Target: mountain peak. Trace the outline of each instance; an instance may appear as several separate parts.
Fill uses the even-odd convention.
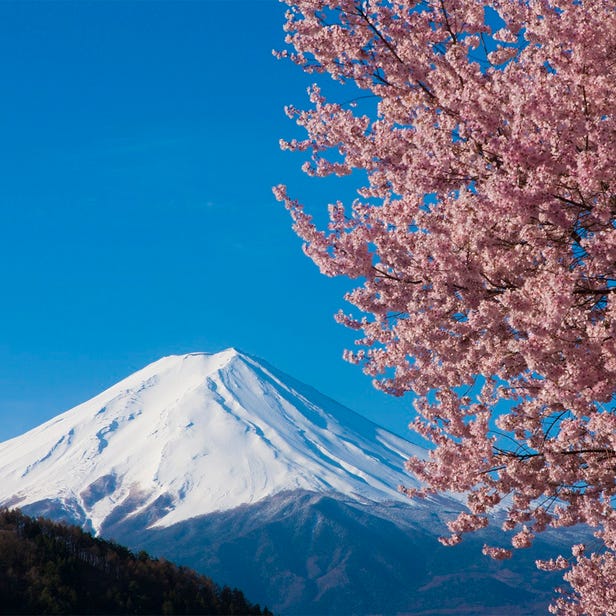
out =
[[[206,352],[195,352],[180,354],[174,354],[166,356],[149,364],[129,377],[130,378],[144,374],[168,370],[175,367],[176,368],[185,362],[200,366],[203,371],[214,371],[222,367],[237,357],[242,357],[243,353],[233,347],[228,348],[214,353]]]
[[[220,351],[212,353],[206,352],[192,352],[181,355],[172,355],[168,357],[184,360],[192,358],[202,358],[215,359],[222,362],[227,362],[236,357],[240,357],[244,356],[244,353],[234,347],[229,347]]]
[[[44,501],[55,502],[76,512],[97,531],[113,517],[148,512],[153,525],[166,526],[188,518],[251,503],[282,491],[300,489],[341,494],[359,500],[403,500],[396,487],[414,483],[403,471],[403,461],[415,447],[286,375],[232,348],[216,353],[195,353],[163,357],[91,399],[18,438],[0,444],[1,503],[28,505]]]

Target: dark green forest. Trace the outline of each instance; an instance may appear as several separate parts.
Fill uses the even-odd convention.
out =
[[[220,614],[272,615],[269,611],[249,603],[239,590],[218,586],[210,579],[184,567],[179,567],[163,559],[153,559],[145,552],[134,553],[122,546],[87,534],[78,527],[55,523],[42,518],[31,518],[16,510],[0,510],[0,606],[3,614]]]

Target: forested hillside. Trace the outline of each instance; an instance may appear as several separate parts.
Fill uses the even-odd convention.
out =
[[[183,567],[178,567],[168,561],[151,558],[146,552],[135,553],[114,543],[93,537],[76,527],[59,524],[41,518],[33,519],[15,510],[1,510],[0,515],[0,603],[4,613],[31,614],[271,614],[268,610],[249,603],[240,591],[226,587],[220,588],[210,579]]]

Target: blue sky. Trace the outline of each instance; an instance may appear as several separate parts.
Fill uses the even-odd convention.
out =
[[[306,88],[312,80],[291,63],[275,60],[270,51],[282,46],[284,7],[275,1],[65,1],[4,1],[0,3],[0,236],[0,278],[3,288],[0,306],[0,440],[8,439],[79,403],[161,356],[194,351],[217,351],[232,345],[262,358],[383,425],[408,436],[409,402],[389,398],[372,389],[370,379],[341,359],[343,348],[351,346],[355,335],[333,321],[349,281],[324,278],[302,252],[285,209],[274,200],[270,187],[281,182],[315,209],[338,197],[352,198],[350,187],[307,178],[300,172],[301,157],[279,150],[278,139],[302,135],[282,111],[285,104],[307,105]]]

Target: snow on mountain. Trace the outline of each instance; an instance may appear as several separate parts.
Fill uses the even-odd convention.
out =
[[[136,515],[154,507],[152,526],[163,527],[204,514],[231,509],[288,490],[300,489],[324,493],[333,492],[361,501],[407,500],[397,492],[398,485],[414,485],[414,480],[401,469],[407,455],[420,453],[420,449],[276,370],[231,348],[216,354],[197,353],[163,358],[139,371],[94,398],[16,438],[0,444],[0,504],[23,507],[45,501],[56,502],[97,531],[114,514]]]

